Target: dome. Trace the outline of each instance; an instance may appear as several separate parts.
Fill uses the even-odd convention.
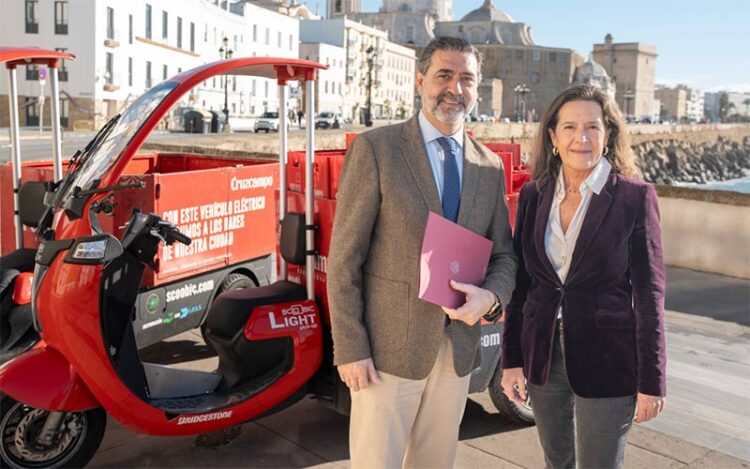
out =
[[[609,77],[606,71],[601,65],[594,61],[590,55],[587,61],[577,67],[574,73],[572,83],[575,84],[590,84],[598,87],[611,96],[614,97],[615,87],[614,81]]]
[[[485,22],[505,22],[512,23],[514,22],[512,18],[504,12],[493,5],[492,0],[485,0],[482,6],[470,12],[459,21],[464,22],[476,22],[480,21]]]

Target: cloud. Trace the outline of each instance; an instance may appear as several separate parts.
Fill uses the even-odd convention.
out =
[[[713,92],[723,91],[741,93],[750,93],[750,83],[736,83],[734,84],[716,85],[706,90],[706,91]]]

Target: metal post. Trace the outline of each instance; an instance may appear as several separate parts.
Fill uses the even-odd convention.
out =
[[[305,174],[306,188],[305,195],[306,245],[306,283],[308,299],[314,299],[314,280],[316,255],[314,254],[315,244],[315,232],[312,226],[314,225],[313,172],[315,152],[314,141],[314,125],[312,119],[314,115],[314,92],[315,80],[306,80],[307,100],[307,112],[308,120],[306,128],[307,138]]]
[[[287,167],[288,139],[287,110],[286,93],[287,85],[279,85],[279,107],[280,127],[279,131],[280,135],[279,172],[279,221],[281,222],[287,212]],[[288,266],[285,259],[281,256],[280,263],[280,280],[288,280]]]
[[[52,120],[53,142],[54,174],[54,181],[60,181],[62,178],[62,158],[61,137],[60,114],[60,99],[59,92],[58,71],[58,67],[50,67],[51,77],[51,104]]]
[[[19,211],[19,192],[21,181],[21,156],[19,126],[18,105],[17,74],[16,67],[9,69],[10,97],[9,103],[10,109],[10,134],[12,158],[13,181],[14,197],[14,217],[16,241],[16,249],[23,249],[23,227],[21,223]]]

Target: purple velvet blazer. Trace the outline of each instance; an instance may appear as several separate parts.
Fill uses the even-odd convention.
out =
[[[557,312],[561,304],[563,309],[564,349],[568,380],[574,392],[581,397],[596,398],[627,396],[637,392],[662,397],[666,392],[666,355],[663,317],[665,282],[657,197],[652,185],[611,172],[603,190],[592,198],[577,241],[566,282],[561,282],[545,253],[544,238],[554,194],[554,181],[539,190],[533,180],[521,189],[514,236],[514,248],[519,261],[516,285],[511,302],[507,305],[502,355],[502,368],[523,367],[527,381],[542,386],[548,380]]]

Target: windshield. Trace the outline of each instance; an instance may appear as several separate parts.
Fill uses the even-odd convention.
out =
[[[274,118],[274,119],[279,117],[278,114],[278,112],[264,112],[261,117],[264,118]]]
[[[325,118],[333,117],[333,113],[329,112],[322,112],[321,114],[320,112],[320,117]]]
[[[64,201],[74,194],[76,186],[82,190],[89,190],[96,186],[104,174],[112,168],[127,145],[136,132],[168,94],[177,86],[178,82],[165,82],[148,91],[134,102],[116,119],[103,128],[104,133],[92,139],[93,146],[84,150],[79,164],[71,167],[71,173],[66,176],[73,178],[69,181],[65,181],[65,192],[60,200]]]

